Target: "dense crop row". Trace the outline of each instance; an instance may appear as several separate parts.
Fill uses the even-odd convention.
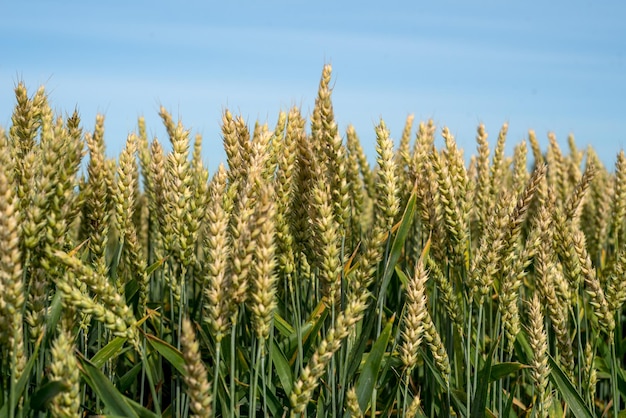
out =
[[[436,148],[434,122],[420,123],[415,134],[410,116],[396,148],[382,119],[376,129],[376,167],[370,167],[354,129],[349,126],[343,139],[335,121],[331,99],[331,68],[325,65],[310,126],[297,108],[279,114],[275,127],[257,124],[251,132],[243,119],[225,111],[221,128],[228,165],[215,168],[212,176],[202,160],[202,138],[191,134],[163,108],[160,113],[172,146],[167,153],[157,138],[149,141],[143,119],[116,160],[105,157],[104,118],[98,115],[93,131],[84,131],[77,113],[64,117],[53,113],[43,88],[30,97],[22,83],[16,87],[16,105],[8,132],[0,129],[0,417],[43,416],[300,416],[618,416],[625,395],[623,305],[626,300],[626,156],[620,151],[614,170],[607,171],[591,148],[580,152],[571,137],[565,154],[552,134],[544,154],[532,131],[509,158],[504,154],[507,126],[501,128],[492,155],[484,125],[477,128],[477,153],[468,162],[447,128],[442,129],[443,146]]]

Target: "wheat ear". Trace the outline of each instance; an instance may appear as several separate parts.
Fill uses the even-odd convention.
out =
[[[200,353],[199,347],[191,321],[185,317],[182,323],[181,338],[180,338],[184,360],[184,367],[185,373],[182,378],[187,386],[187,393],[190,399],[189,405],[194,417],[208,417],[212,416],[212,397],[206,368],[202,361]]]

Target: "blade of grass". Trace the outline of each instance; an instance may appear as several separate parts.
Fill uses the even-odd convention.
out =
[[[489,383],[492,383],[500,379],[502,379],[521,370],[529,367],[529,366],[516,362],[504,362],[502,363],[494,364],[491,368],[491,372],[489,378]]]
[[[294,379],[293,372],[289,364],[289,362],[278,345],[273,341],[272,343],[271,356],[275,366],[275,370],[277,374],[284,391],[288,396],[292,393]]]
[[[274,325],[275,329],[279,331],[279,333],[285,337],[289,337],[295,333],[295,329],[281,316],[277,310],[276,310],[273,317],[274,319]]]
[[[355,345],[353,347],[349,357],[350,359],[349,365],[346,373],[348,378],[356,374],[362,362],[363,355],[368,343],[368,337],[374,328],[377,319],[377,315],[374,309],[368,310],[368,312],[361,333],[362,338],[359,338]]]
[[[19,400],[23,394],[30,377],[31,372],[37,359],[43,336],[42,334],[37,341],[33,352],[15,386],[10,388],[11,392],[10,401],[4,403],[0,409],[0,418],[8,417],[10,411],[15,411]]]
[[[492,345],[492,346],[482,369],[479,373],[478,383],[476,387],[475,395],[472,402],[471,415],[474,418],[484,417],[487,412],[486,407],[490,383],[489,378],[491,375],[492,361],[495,350],[498,345],[497,343]]]
[[[30,401],[30,406],[31,410],[38,411],[44,411],[51,399],[67,390],[68,385],[61,381],[56,380],[48,382],[42,386],[31,396]]]
[[[555,360],[548,354],[548,360],[551,368],[550,379],[557,388],[562,398],[568,405],[573,415],[578,418],[591,418],[593,415],[586,405],[579,393],[576,390],[572,383]]]
[[[78,356],[80,370],[84,378],[87,383],[103,402],[108,409],[114,414],[131,418],[139,418],[139,416],[130,405],[129,400],[117,390],[117,389],[103,373],[94,365],[88,360],[81,356]]]
[[[357,381],[356,386],[357,397],[361,411],[366,411],[368,403],[371,399],[381,368],[381,363],[387,348],[395,319],[395,314],[388,322],[380,336],[370,351]],[[372,404],[373,411],[376,406]]]
[[[446,389],[446,385],[441,373],[438,368],[433,362],[432,356],[426,355],[422,355],[421,357],[424,361],[425,364],[437,383],[437,384],[444,392]],[[465,393],[463,396],[465,397]]]
[[[104,366],[106,362],[118,356],[122,351],[127,339],[126,337],[116,337],[103,347],[92,357],[90,361],[98,368]]]
[[[121,392],[126,392],[132,384],[136,382],[137,377],[142,369],[142,364],[143,363],[139,362],[132,367],[129,371],[119,378],[118,387]]]
[[[163,258],[159,260],[158,260],[151,265],[147,267],[145,273],[148,277],[150,275],[163,265],[168,258],[168,256],[167,256]]]
[[[507,401],[504,408],[502,416],[505,417],[514,417],[515,415],[512,410],[512,405],[513,405],[515,389],[516,383],[514,382],[508,395]]]
[[[63,305],[62,294],[57,291],[52,299],[46,320],[46,334],[44,344],[52,338],[57,331],[57,325],[63,311]]]
[[[385,268],[381,285],[378,296],[378,300],[382,300],[393,274],[395,270],[395,266],[400,258],[406,239],[411,228],[412,222],[414,218],[416,197],[416,192],[414,190],[408,202],[396,233]]]
[[[612,364],[611,351],[606,343],[601,343],[603,344],[599,344],[599,352],[595,359],[595,364],[599,373],[604,373],[608,379],[611,375],[611,370]],[[618,366],[616,375],[617,379],[618,389],[622,396],[626,399],[626,371]]]
[[[328,311],[323,301],[320,301],[307,322],[307,325],[310,323],[313,326],[304,326],[301,330],[302,334],[302,341],[303,353],[306,353],[314,342],[315,338],[310,338],[311,336],[315,336],[323,326],[326,318],[328,315]],[[291,354],[290,360],[290,364],[293,365],[297,358],[297,344],[289,345],[291,346],[295,345]],[[297,334],[292,336],[296,339]]]
[[[185,371],[184,367],[185,363],[184,358],[181,352],[173,346],[162,340],[157,337],[150,334],[145,334],[147,340],[149,344],[167,360],[171,365],[175,367],[178,372],[185,375]]]
[[[150,411],[135,401],[127,398],[127,401],[140,418],[160,418],[160,415],[158,415]]]

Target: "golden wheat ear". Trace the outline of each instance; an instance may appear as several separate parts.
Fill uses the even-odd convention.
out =
[[[185,317],[182,322],[182,327],[180,335],[184,364],[185,373],[183,379],[187,387],[187,394],[189,397],[189,407],[195,416],[200,417],[208,417],[212,416],[212,397],[206,368],[201,357],[199,345],[196,339],[194,327],[189,319]]]

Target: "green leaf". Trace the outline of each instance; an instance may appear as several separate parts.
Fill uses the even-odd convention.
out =
[[[282,413],[284,413],[284,405],[279,399],[274,392],[275,388],[268,386],[263,393],[262,385],[259,385],[257,392],[261,403],[264,399],[267,404],[267,410],[268,414],[265,416],[270,416],[274,417],[281,416]],[[265,398],[262,396],[265,395]]]
[[[494,352],[498,344],[493,344],[485,362],[483,369],[479,372],[478,383],[473,401],[471,407],[471,417],[476,418],[484,417],[487,412],[486,409],[487,400],[490,383],[488,378],[491,376],[492,360]]]
[[[504,408],[502,416],[505,417],[514,417],[515,415],[512,410],[512,408],[514,397],[516,382],[513,382],[512,386],[508,394],[507,401]]]
[[[155,336],[149,334],[145,334],[147,340],[149,344],[163,356],[170,364],[176,368],[178,372],[184,375],[186,370],[184,369],[185,363],[183,356],[181,352],[171,345]]]
[[[459,416],[465,417],[467,416],[466,401],[466,392],[462,390],[458,389],[451,389],[451,402],[457,411]]]
[[[351,379],[356,373],[362,362],[363,355],[369,342],[369,338],[376,323],[378,316],[374,310],[371,310],[367,316],[363,326],[361,330],[360,335],[356,342],[352,348],[349,358],[349,365],[347,371],[348,379]]]
[[[143,364],[139,362],[132,367],[129,371],[119,378],[118,385],[119,391],[124,392],[129,389],[132,384],[135,383],[138,375],[141,372]]]
[[[504,378],[521,370],[529,367],[529,366],[516,362],[505,362],[492,365],[489,381],[491,383],[500,379]]]
[[[101,371],[88,360],[79,355],[78,359],[80,364],[80,368],[84,378],[87,383],[98,396],[109,410],[114,414],[131,418],[140,418],[131,406],[128,399],[120,393],[117,389]]]
[[[271,355],[272,360],[274,364],[276,372],[284,390],[288,396],[292,393],[293,385],[294,378],[292,370],[287,359],[282,351],[275,341],[272,341],[272,345],[270,349]]]
[[[141,353],[141,362],[143,366],[147,380],[147,385],[153,400],[157,400],[159,397],[155,383],[155,376],[159,376],[157,367],[160,366],[160,359],[156,358],[159,356],[148,356],[144,349]],[[161,411],[160,407],[160,403],[155,401],[154,404],[157,415],[165,416]],[[162,375],[162,369],[161,372]]]
[[[414,190],[408,202],[394,240],[385,269],[379,293],[378,299],[382,301],[382,295],[384,295],[388,286],[398,261],[402,253],[405,241],[411,228],[414,217],[416,197],[416,193]]]
[[[145,272],[145,273],[148,277],[150,275],[160,267],[162,266],[167,259],[168,258],[167,256],[163,258],[159,260],[158,260],[147,268]]]
[[[550,408],[548,412],[548,416],[552,418],[565,418],[565,412],[562,406],[561,402],[551,402],[551,404]]]
[[[43,385],[34,393],[30,399],[30,406],[32,410],[39,411],[44,411],[48,403],[53,398],[59,394],[64,392],[68,390],[68,386],[65,382],[54,380],[47,383]]]
[[[602,379],[603,378],[610,379],[612,374],[611,370],[612,364],[610,346],[605,343],[601,342],[598,347],[598,352],[594,364],[596,366],[598,373],[598,378]],[[626,372],[619,365],[617,368],[617,381],[618,389],[622,396],[626,399]]]
[[[568,406],[573,415],[578,418],[591,418],[594,416],[587,407],[579,393],[576,390],[574,386],[555,360],[548,354],[548,360],[551,368],[550,377],[552,382],[557,388],[561,396]]]
[[[294,329],[292,334],[282,342],[279,345],[288,358],[293,360],[297,354],[298,345],[299,341],[298,332]],[[308,336],[313,326],[313,323],[307,322],[300,329],[300,335]]]
[[[124,416],[108,414],[103,414],[105,415],[98,415],[92,416],[95,418],[125,418]]]
[[[130,305],[133,304],[130,302],[137,302],[134,300],[138,298],[139,285],[136,279],[133,279],[128,281],[124,287],[124,292],[126,303]]]
[[[46,341],[49,341],[57,331],[57,324],[60,318],[63,311],[63,301],[61,292],[56,292],[49,307],[47,316],[46,321]]]
[[[381,367],[381,363],[387,348],[391,333],[395,316],[390,319],[377,340],[374,344],[367,358],[357,381],[355,388],[361,411],[366,411],[367,406],[372,397],[373,390],[374,390]]]
[[[117,272],[121,257],[123,246],[124,244],[122,240],[118,240],[114,248],[113,252],[113,256],[109,264],[109,275],[112,283],[117,283]]]
[[[311,315],[310,318],[301,330],[303,352],[306,354],[316,340],[316,339],[311,337],[317,336],[319,331],[324,325],[324,323],[328,315],[328,311],[325,307],[324,301],[322,299]],[[297,357],[297,342],[293,346],[293,351],[291,355],[290,363],[292,366],[295,362]],[[297,333],[295,333],[293,337],[297,337]]]
[[[171,418],[173,417],[172,410],[172,403],[170,403],[170,405],[164,410],[160,416],[162,418]]]
[[[434,363],[431,355],[422,355],[421,357],[437,383],[442,389],[442,391],[446,392],[447,388],[444,380],[438,367]]]
[[[527,337],[525,332],[518,332],[514,345],[517,358],[524,364],[530,364],[530,360],[533,358],[533,351],[530,345]]]
[[[141,418],[159,418],[159,415],[158,415],[144,407],[142,405],[135,401],[127,398],[127,401],[129,404],[134,410],[138,415]]]
[[[38,357],[39,350],[41,346],[41,338],[36,342],[34,350],[25,367],[20,378],[15,385],[10,387],[12,392],[9,398],[10,402],[5,402],[0,409],[0,418],[9,417],[9,408],[14,412],[19,400],[22,396],[27,384],[30,379],[31,372]]]
[[[408,287],[409,280],[407,276],[402,270],[400,266],[396,265],[395,268],[395,272],[398,276],[402,285],[406,288],[407,287]]]
[[[128,338],[122,337],[117,337],[112,340],[105,346],[102,348],[92,357],[90,361],[98,368],[102,367],[108,361],[116,357],[120,354],[127,339]]]
[[[297,352],[300,337],[302,337],[302,341],[303,345],[308,340],[311,335],[315,335],[324,321],[327,315],[324,302],[320,301],[305,324],[300,327],[299,332],[285,321],[282,317],[275,315],[275,319],[279,317],[279,322],[275,324],[275,328],[286,337],[284,341],[280,342],[279,345],[286,357],[290,360],[290,364],[294,364],[297,356]],[[310,341],[307,345],[310,346]]]
[[[317,412],[316,417],[319,418],[326,418],[327,415],[324,410],[324,403],[325,405],[324,398],[324,392],[323,390],[320,394],[316,404],[317,405],[316,412]]]
[[[275,310],[273,315],[274,319],[274,326],[279,332],[279,333],[285,337],[288,337],[295,333],[294,328],[281,316],[277,310]]]

